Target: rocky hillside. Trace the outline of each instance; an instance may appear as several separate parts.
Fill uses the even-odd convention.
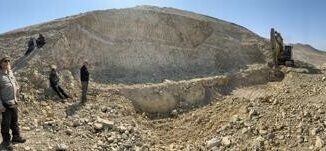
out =
[[[94,80],[98,82],[130,82],[134,83],[145,82],[158,82],[164,79],[188,79],[194,77],[218,74],[223,74],[229,72],[236,72],[241,69],[245,69],[247,65],[258,63],[264,63],[268,60],[269,52],[266,41],[250,31],[242,27],[231,23],[189,12],[168,8],[161,8],[144,6],[134,8],[100,11],[96,11],[65,18],[42,24],[28,27],[0,35],[0,49],[10,54],[13,58],[17,59],[21,57],[27,49],[26,44],[28,38],[34,36],[36,38],[38,33],[42,33],[48,42],[44,48],[35,52],[35,56],[28,61],[29,66],[36,64],[45,68],[50,64],[55,64],[61,69],[67,69],[75,74],[75,70],[79,67],[83,60],[88,60],[93,67],[92,70]]]
[[[310,63],[318,67],[325,63],[326,63],[326,52],[318,50],[309,45],[299,44],[293,44],[293,56],[295,60],[299,60]]]

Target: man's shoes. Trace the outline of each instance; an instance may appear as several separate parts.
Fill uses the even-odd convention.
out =
[[[18,137],[13,137],[12,142],[15,143],[25,143],[26,141],[26,139],[20,136],[16,136]]]
[[[9,151],[13,150],[13,147],[11,143],[6,141],[3,141],[1,144],[1,146],[5,149],[9,150]]]

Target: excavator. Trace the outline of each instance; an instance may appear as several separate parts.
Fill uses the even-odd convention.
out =
[[[283,39],[280,33],[278,32],[273,28],[271,30],[270,36],[271,46],[273,53],[273,58],[274,66],[277,67],[280,65],[283,65],[291,67],[294,66],[294,62],[292,58],[292,46],[288,45],[284,45],[283,40]]]

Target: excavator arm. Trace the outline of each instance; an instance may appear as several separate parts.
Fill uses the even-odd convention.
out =
[[[292,47],[290,46],[284,46],[283,42],[283,38],[282,38],[281,34],[274,30],[276,29],[272,28],[271,30],[270,37],[271,48],[273,53],[273,62],[275,67],[277,67],[279,65],[293,66],[294,64],[292,58]]]

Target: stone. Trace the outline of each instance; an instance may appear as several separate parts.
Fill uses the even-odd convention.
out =
[[[101,110],[104,114],[105,113],[108,111],[108,108],[106,107],[102,107]]]
[[[91,110],[93,108],[89,105],[86,105],[85,109],[87,110]]]
[[[244,134],[248,132],[248,128],[243,128],[241,131],[242,134]]]
[[[279,140],[282,140],[286,137],[284,135],[280,135],[277,137]]]
[[[38,127],[39,123],[38,125],[39,122],[38,119],[34,119],[33,125],[35,126],[33,127]]]
[[[221,149],[222,148],[216,146],[212,148],[211,147],[210,151],[220,151]]]
[[[96,129],[96,132],[103,130],[104,127],[102,123],[94,123],[94,126],[93,124],[95,131]]]
[[[29,127],[22,127],[21,129],[24,131],[30,131],[32,129]]]
[[[222,145],[221,144],[221,139],[217,138],[213,138],[210,140],[206,141],[206,146],[209,150],[210,149],[214,147]]]
[[[265,139],[261,136],[259,136],[254,140],[253,147],[254,148],[257,150],[261,150],[264,144]]]
[[[231,119],[232,122],[237,122],[241,120],[239,116],[240,115],[233,115]]]
[[[271,140],[275,138],[275,134],[273,133],[268,133],[266,137],[267,139]]]
[[[322,81],[326,81],[326,77],[322,77]]]
[[[277,105],[279,103],[278,99],[275,98],[272,103],[272,105]]]
[[[265,135],[269,132],[266,130],[260,129],[259,132],[259,134],[264,135]]]
[[[311,135],[314,136],[318,133],[318,128],[313,128],[311,131]]]
[[[322,148],[324,145],[324,141],[318,136],[316,136],[315,147],[318,148]]]
[[[82,123],[87,123],[91,121],[87,118],[81,118],[80,121]]]
[[[137,151],[143,151],[141,150],[142,148],[138,146],[135,146],[134,150]]]
[[[177,116],[178,115],[178,111],[175,109],[171,111],[171,115],[173,116]]]
[[[300,135],[298,135],[297,138],[297,142],[299,143],[303,143],[304,142],[304,138]]]
[[[221,142],[223,146],[226,146],[227,147],[231,145],[231,141],[229,137],[227,136],[225,137],[223,137]]]
[[[78,120],[76,120],[74,121],[72,126],[75,127],[81,126],[83,124]]]
[[[306,117],[311,117],[311,114],[307,111],[306,110],[303,112],[303,116]]]
[[[122,139],[127,140],[128,138],[128,137],[124,132],[121,136]]]
[[[117,139],[113,136],[110,136],[112,137],[109,137],[106,139],[108,143],[111,143],[115,141],[113,140]]]
[[[253,117],[258,115],[258,112],[255,110],[253,109],[249,111],[249,117],[250,119],[253,118]]]
[[[97,122],[102,124],[104,128],[111,129],[113,128],[114,124],[114,122],[109,120],[103,119],[99,117],[97,117]]]
[[[26,146],[24,148],[25,151],[29,151],[33,149],[30,148],[32,147]]]
[[[129,141],[127,141],[123,143],[124,148],[131,148],[132,147],[132,143]]]
[[[253,124],[249,121],[245,121],[244,124],[244,126],[249,127],[251,127]]]
[[[67,129],[65,132],[66,134],[70,136],[71,134],[72,136],[73,131],[71,129]]]
[[[319,109],[316,111],[320,114],[325,114],[325,111],[321,109]]]
[[[56,151],[67,151],[68,150],[68,146],[65,144],[58,144],[56,147]]]
[[[122,126],[117,127],[117,129],[120,133],[124,133],[128,131],[128,129],[124,126],[120,125]]]

